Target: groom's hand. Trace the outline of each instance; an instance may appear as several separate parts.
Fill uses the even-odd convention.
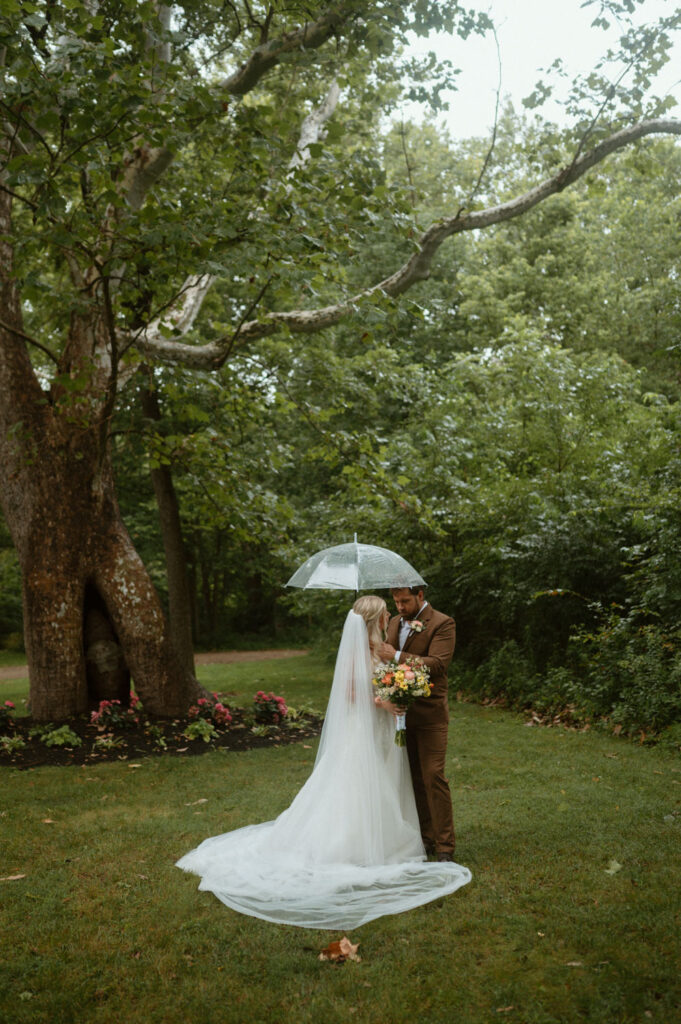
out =
[[[396,655],[396,649],[386,642],[382,642],[378,649],[379,656],[383,662],[389,662]]]

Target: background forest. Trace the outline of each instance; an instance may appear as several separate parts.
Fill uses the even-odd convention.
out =
[[[167,603],[167,564],[156,497],[165,478],[177,497],[189,575],[193,640],[199,648],[329,643],[349,595],[287,592],[283,583],[310,552],[353,538],[396,549],[429,580],[432,603],[456,616],[459,631],[453,688],[474,695],[599,717],[624,730],[659,730],[681,720],[680,371],[681,286],[679,256],[681,150],[676,142],[654,137],[613,155],[572,186],[513,221],[455,236],[434,258],[429,280],[416,284],[400,302],[385,298],[321,332],[293,339],[286,331],[239,345],[216,371],[159,365],[144,369],[120,395],[112,420],[113,463],[123,518],[158,589]],[[429,121],[419,125],[385,118],[392,86],[384,65],[382,92],[356,69],[346,82],[342,116],[330,120],[324,142],[311,145],[314,169],[302,168],[293,188],[280,173],[294,149],[302,110],[319,96],[318,84],[273,76],[264,97],[243,103],[237,117],[249,128],[265,124],[227,166],[216,153],[188,150],[170,169],[172,187],[183,202],[167,215],[162,239],[141,214],[136,226],[153,258],[157,291],[173,270],[176,239],[204,225],[195,247],[203,271],[222,273],[203,304],[193,334],[203,345],[220,336],[251,302],[275,310],[305,295],[318,307],[334,301],[339,279],[347,295],[388,274],[407,257],[413,236],[475,195],[475,204],[489,206],[517,196],[572,159],[576,137],[508,105],[500,115],[492,161],[487,162],[489,138],[454,142]],[[7,528],[0,522],[0,644],[16,651],[22,644],[20,573]],[[197,198],[218,174],[228,175],[233,196],[252,192],[251,208],[233,206],[229,225],[209,217]],[[34,286],[26,279],[28,333],[49,319],[63,269],[56,265]],[[249,251],[248,221],[263,212],[258,241],[259,279],[240,273]],[[135,263],[137,304],[150,266],[142,254]],[[278,175],[253,193],[254,170]],[[334,247],[333,284],[328,275],[330,238]],[[241,232],[241,244],[231,251],[228,236]],[[333,145],[343,146],[342,178]]]

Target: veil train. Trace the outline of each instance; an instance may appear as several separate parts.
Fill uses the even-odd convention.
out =
[[[234,910],[272,922],[321,929],[353,929],[380,916],[399,913],[452,893],[472,879],[470,871],[456,862],[428,863],[422,844],[406,752],[393,743],[391,717],[374,706],[371,682],[372,671],[366,626],[362,617],[350,610],[345,622],[314,770],[289,807],[275,819],[210,838],[178,861],[176,866],[201,876],[199,889],[209,891]]]

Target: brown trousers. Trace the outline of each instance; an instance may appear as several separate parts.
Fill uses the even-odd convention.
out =
[[[448,733],[448,722],[438,722],[433,724],[415,725],[407,728],[406,735],[407,749],[422,838],[425,846],[439,853],[453,853],[455,848],[455,838],[451,797],[448,783],[445,774],[445,763]]]

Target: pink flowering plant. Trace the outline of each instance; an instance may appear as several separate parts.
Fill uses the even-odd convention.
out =
[[[255,710],[255,718],[257,723],[268,725],[272,724],[277,725],[281,723],[288,715],[288,707],[283,697],[277,696],[272,692],[266,693],[262,690],[257,692],[254,698]]]
[[[202,719],[212,724],[217,728],[226,728],[232,723],[232,716],[228,707],[223,704],[218,698],[217,693],[212,693],[212,700],[205,698],[199,698],[196,703],[189,708],[188,713],[188,717],[190,721],[196,721]]]
[[[97,710],[91,712],[90,722],[100,730],[115,728],[133,728],[145,719],[142,704],[138,696],[131,692],[129,698],[129,703],[126,708],[118,699],[100,701]]]
[[[14,724],[13,719],[13,715],[16,707],[12,701],[7,700],[2,704],[0,706],[0,729],[11,727]]]

